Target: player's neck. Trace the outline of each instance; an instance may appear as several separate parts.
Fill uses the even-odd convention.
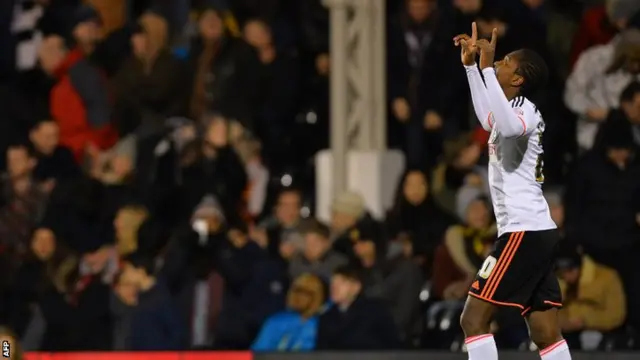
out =
[[[519,96],[519,90],[516,88],[510,87],[506,87],[508,88],[503,88],[503,91],[509,102],[518,96]]]

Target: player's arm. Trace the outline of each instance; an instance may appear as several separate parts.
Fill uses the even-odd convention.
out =
[[[464,65],[471,93],[472,101],[475,113],[482,126],[486,131],[490,131],[492,125],[490,122],[490,113],[489,100],[486,92],[486,88],[476,62],[477,48],[476,44],[477,40],[477,26],[475,22],[472,23],[472,32],[471,36],[462,33],[454,38],[454,45],[461,47],[461,60]]]
[[[486,131],[490,131],[493,126],[491,118],[490,102],[485,85],[479,70],[476,64],[469,66],[465,66],[465,68],[469,85],[474,111],[481,125]]]
[[[480,63],[486,84],[489,101],[489,105],[493,114],[494,125],[503,137],[516,137],[525,135],[535,129],[536,121],[535,117],[530,114],[525,114],[522,108],[514,108],[506,97],[500,85],[496,76],[495,70],[492,66],[495,53],[495,48],[497,41],[497,29],[493,29],[491,41],[480,40],[476,43],[481,52]]]
[[[536,129],[537,121],[535,115],[525,111],[519,107],[513,107],[505,95],[497,80],[494,68],[487,68],[482,71],[485,78],[490,106],[495,120],[495,124],[493,124],[504,137],[517,137],[526,135]]]

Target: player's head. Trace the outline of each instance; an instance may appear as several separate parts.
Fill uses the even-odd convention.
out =
[[[529,96],[545,86],[549,75],[549,71],[547,65],[540,55],[533,51],[528,49],[521,49],[508,54],[501,60],[495,63],[498,80],[503,89],[512,88],[517,88],[520,96]]]

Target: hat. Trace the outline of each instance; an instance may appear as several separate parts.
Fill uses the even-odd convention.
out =
[[[614,21],[626,19],[630,18],[640,10],[640,1],[636,0],[611,0],[607,2],[606,7],[607,14],[610,19]]]
[[[359,218],[364,215],[365,211],[365,205],[363,197],[359,193],[347,191],[342,193],[335,197],[333,201],[330,209],[334,212],[340,213],[352,216],[356,218]]]
[[[74,27],[81,23],[92,21],[94,21],[101,24],[102,22],[99,12],[93,7],[85,4],[80,6],[74,11],[73,16],[73,23]]]
[[[219,202],[215,196],[211,195],[206,195],[196,207],[192,218],[212,217],[218,217],[223,223],[226,219],[225,218],[224,212]]]

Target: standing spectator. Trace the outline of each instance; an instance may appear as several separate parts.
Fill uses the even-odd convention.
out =
[[[454,33],[453,23],[446,12],[439,9],[436,0],[405,0],[405,7],[391,27],[388,41],[389,95],[392,113],[395,119],[404,124],[404,138],[409,166],[422,168],[434,166],[441,149],[442,132],[449,136],[457,133],[462,128],[467,128],[464,107],[460,107],[459,96],[466,96],[463,79],[458,76],[451,78],[452,74],[460,74],[451,67],[457,54],[452,49],[449,43]]]
[[[263,152],[267,161],[270,165],[272,171],[277,171],[282,167],[282,162],[288,155],[284,146],[286,142],[282,140],[290,138],[290,131],[295,112],[295,105],[298,95],[298,82],[299,70],[298,61],[294,54],[288,51],[276,48],[273,37],[272,30],[266,22],[255,19],[246,23],[244,29],[244,40],[257,51],[259,62],[255,63],[258,76],[257,83],[260,92],[254,103],[255,109],[255,123],[256,135],[262,140]]]
[[[191,208],[207,194],[215,195],[219,200],[228,218],[237,218],[238,211],[247,182],[245,168],[236,152],[230,143],[229,134],[229,122],[223,119],[214,117],[207,125],[204,136],[192,144],[197,147],[185,150],[191,158],[183,163],[182,175],[183,179],[182,187],[186,196],[187,208]]]
[[[257,60],[253,49],[241,40],[231,37],[228,33],[220,13],[217,9],[208,7],[200,15],[198,26],[199,34],[194,41],[188,58],[189,68],[192,72],[188,75],[190,92],[189,111],[191,118],[199,120],[210,111],[220,114],[228,119],[239,121],[246,128],[252,128],[251,109],[251,101],[255,99],[255,77],[252,71]]]
[[[82,161],[88,148],[108,149],[116,142],[117,136],[110,123],[110,108],[106,84],[99,71],[87,62],[79,50],[69,51],[66,47],[62,38],[57,36],[50,36],[44,40],[40,50],[40,60],[43,70],[58,79],[50,94],[50,112],[60,127],[60,143],[72,150],[77,161]]]
[[[593,47],[581,55],[566,83],[564,98],[567,107],[579,116],[577,128],[577,136],[578,144],[581,150],[587,150],[593,146],[598,128],[606,119],[611,110],[619,107],[620,94],[626,88],[629,83],[640,79],[640,30],[633,29],[624,31],[607,44]]]
[[[602,148],[595,149],[586,154],[576,165],[571,179],[566,190],[566,224],[568,236],[577,240],[587,254],[597,262],[617,270],[622,279],[630,304],[640,301],[640,283],[637,276],[637,254],[640,250],[640,215],[640,166],[637,159],[634,155],[632,135],[628,124],[612,123],[604,123],[602,130]],[[640,325],[640,316],[635,306],[629,306],[629,322]]]
[[[34,178],[40,181],[59,181],[80,175],[80,170],[71,152],[67,147],[60,145],[60,132],[59,125],[53,120],[45,119],[38,122],[29,132],[29,138],[37,160],[37,164],[34,170]]]
[[[134,54],[120,68],[114,80],[116,100],[116,119],[120,121],[119,130],[121,137],[135,130],[141,135],[155,134],[163,130],[166,118],[183,114],[184,72],[182,64],[171,54],[168,46],[169,32],[166,20],[160,16],[153,13],[146,13],[139,20],[137,29],[130,39]]]
[[[561,326],[565,337],[577,343],[579,349],[579,332],[586,330],[592,330],[604,332],[612,331],[622,326],[625,320],[627,304],[621,281],[616,271],[593,261],[590,257],[580,255],[574,248],[570,248],[558,257],[557,265],[563,297],[563,307],[559,314]]]
[[[315,275],[307,274],[302,274],[294,280],[287,296],[287,310],[273,315],[267,319],[251,348],[254,351],[261,352],[284,351],[307,351],[315,349],[319,314],[325,301],[325,290],[321,279]]]
[[[329,230],[326,226],[312,219],[310,223],[303,227],[304,246],[302,251],[291,258],[289,268],[289,273],[291,278],[296,278],[305,273],[313,274],[328,282],[334,270],[340,266],[345,265],[348,261],[345,256],[332,250],[331,245]]]
[[[316,350],[389,350],[399,348],[400,342],[397,329],[387,307],[377,300],[367,298],[362,292],[363,286],[360,274],[357,269],[348,266],[344,266],[335,270],[330,287],[330,295],[334,305],[320,316],[316,346]]]

